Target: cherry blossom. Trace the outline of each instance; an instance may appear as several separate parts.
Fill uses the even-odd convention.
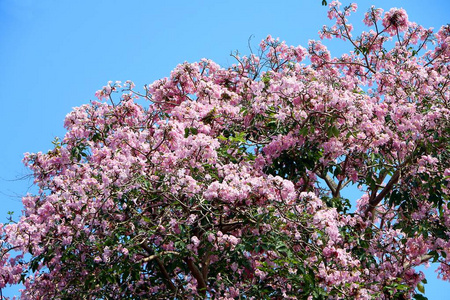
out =
[[[261,42],[258,53],[237,58],[237,63],[225,69],[208,59],[177,66],[169,76],[147,85],[140,92],[131,81],[109,82],[96,93],[98,100],[76,108],[67,115],[64,123],[67,133],[47,153],[25,153],[24,163],[31,171],[39,193],[23,197],[24,210],[19,220],[0,224],[0,287],[21,283],[25,286],[22,299],[64,299],[77,297],[123,299],[151,298],[272,299],[386,299],[409,298],[421,293],[425,279],[418,266],[439,262],[439,277],[450,281],[450,187],[449,26],[444,26],[436,32],[411,22],[403,9],[382,10],[372,6],[362,21],[368,29],[355,38],[347,17],[357,10],[356,3],[343,8],[337,0],[330,4],[328,16],[334,24],[323,28],[319,37],[330,39],[339,38],[351,45],[348,53],[335,58],[321,41],[311,40],[306,48],[290,46],[269,36]],[[343,193],[352,186],[359,186],[363,195],[353,208]]]

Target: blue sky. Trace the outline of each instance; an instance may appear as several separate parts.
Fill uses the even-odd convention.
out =
[[[22,207],[20,197],[33,190],[31,180],[26,178],[29,172],[21,163],[24,152],[48,151],[55,136],[64,136],[63,119],[72,108],[93,100],[95,91],[99,89],[109,80],[133,80],[138,88],[157,79],[168,76],[176,65],[185,61],[192,62],[205,58],[211,59],[224,66],[232,65],[233,59],[228,55],[235,50],[248,54],[248,38],[253,35],[253,46],[269,34],[293,45],[306,45],[309,39],[318,39],[317,31],[325,24],[330,24],[320,0],[241,1],[223,0],[204,1],[194,0],[186,1],[90,0],[0,0],[0,124],[2,140],[0,150],[0,222],[6,221],[7,211],[15,211],[18,216]],[[361,28],[362,15],[372,4],[387,10],[392,7],[402,7],[406,9],[411,20],[428,27],[438,28],[449,21],[450,2],[446,0],[396,1],[358,1],[359,13],[353,22],[356,28]],[[450,284],[438,281],[431,267],[427,272],[430,283],[426,285],[426,295],[431,299],[445,299],[450,291]],[[351,48],[341,43],[327,43],[336,55]],[[9,288],[3,291],[3,296],[10,296],[17,292],[17,288]]]

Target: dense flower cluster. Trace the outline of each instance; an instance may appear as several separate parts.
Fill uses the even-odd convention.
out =
[[[386,299],[409,297],[422,290],[423,274],[414,268],[432,261],[440,263],[440,277],[450,279],[450,97],[449,84],[450,30],[446,25],[436,33],[410,22],[404,9],[392,9],[385,13],[373,7],[365,14],[364,23],[372,28],[354,39],[347,16],[357,9],[355,3],[342,9],[338,1],[330,3],[329,16],[336,24],[321,31],[322,38],[339,38],[350,42],[354,50],[335,59],[320,41],[311,41],[307,48],[289,46],[269,36],[260,43],[260,53],[237,58],[238,64],[224,69],[209,60],[179,65],[169,76],[145,87],[144,94],[136,91],[132,82],[110,82],[97,93],[99,100],[74,109],[65,119],[67,134],[47,153],[26,154],[24,162],[32,171],[40,193],[23,197],[24,211],[18,223],[0,224],[0,288],[21,282],[25,284],[22,299],[72,299],[84,295],[86,299],[191,299],[202,297],[217,299],[321,299],[325,298]],[[342,191],[357,184],[364,193],[353,211]],[[149,100],[146,107],[138,104],[140,98]],[[114,99],[117,92],[123,93],[119,101]]]

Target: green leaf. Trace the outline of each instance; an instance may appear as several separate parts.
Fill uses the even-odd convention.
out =
[[[425,293],[425,289],[423,284],[422,283],[418,283],[417,288],[421,293]]]
[[[327,131],[328,137],[333,137],[333,136],[337,138],[338,137],[339,137],[340,132],[338,128],[335,126],[330,127]]]
[[[309,132],[309,128],[305,126],[306,127],[304,127],[299,130],[299,134],[305,137],[307,136]]]
[[[145,222],[150,223],[153,221],[149,218],[145,216],[142,216],[142,218]]]
[[[101,141],[101,136],[97,131],[92,137],[92,141],[95,142],[99,141],[100,139]]]

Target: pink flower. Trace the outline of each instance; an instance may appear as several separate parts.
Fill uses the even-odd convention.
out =
[[[397,34],[397,32],[402,32],[407,30],[409,24],[407,12],[404,9],[392,8],[387,12],[386,12],[384,17],[382,23],[385,28],[386,32],[388,32],[391,36]]]
[[[194,236],[191,238],[191,240],[195,248],[199,248],[198,247],[200,244],[200,239],[199,241],[198,237]]]

